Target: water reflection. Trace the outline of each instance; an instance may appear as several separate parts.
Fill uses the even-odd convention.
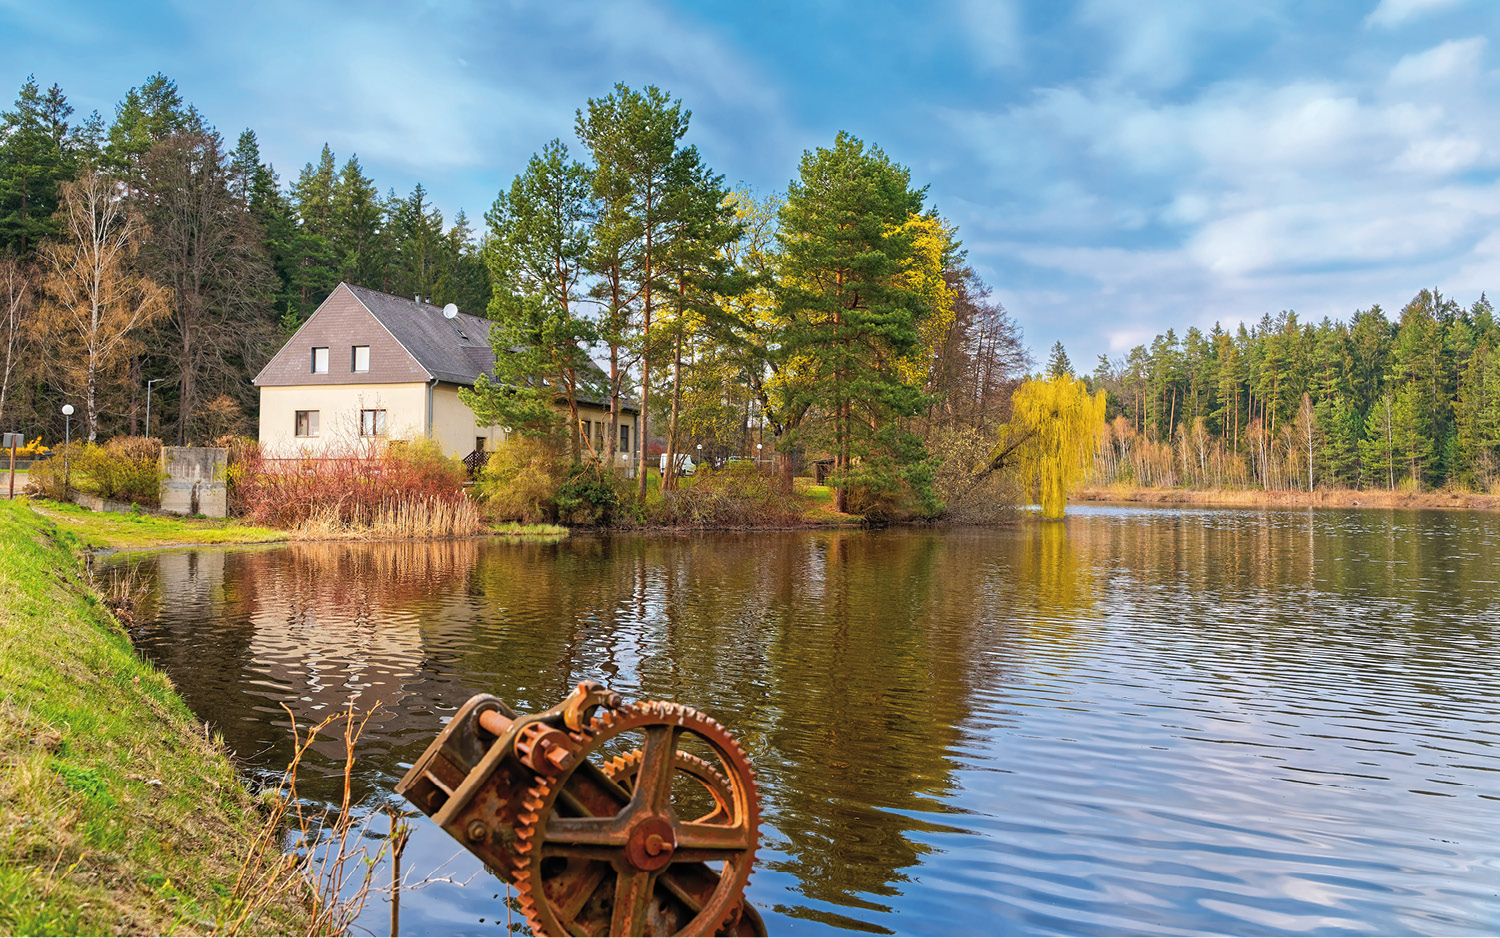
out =
[[[1492,885],[1500,857],[1494,784],[1500,684],[1488,668],[1500,598],[1497,518],[1459,513],[1196,511],[1089,508],[1067,521],[988,531],[837,532],[578,538],[555,544],[345,544],[157,554],[148,559],[154,600],[140,643],[235,750],[258,766],[282,765],[291,750],[283,702],[302,720],[316,720],[350,702],[378,707],[361,748],[360,791],[380,800],[450,712],[476,691],[496,693],[526,710],[554,703],[579,677],[600,677],[627,695],[688,701],[724,721],[756,758],[766,804],[765,849],[750,891],[775,932],[1026,933],[1487,933],[1500,925]],[[464,888],[440,884],[403,901],[403,926],[411,933],[504,933],[506,915],[491,882]],[[407,862],[439,866],[455,848],[439,830],[419,824]],[[384,909],[371,907],[364,925],[384,929]],[[330,746],[321,766],[331,772],[342,750]]]

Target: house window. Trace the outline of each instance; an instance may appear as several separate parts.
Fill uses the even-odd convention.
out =
[[[620,449],[622,453],[630,453],[630,427],[626,425],[619,426],[620,434]]]
[[[329,349],[326,347],[314,347],[312,350],[312,374],[327,374],[329,369]]]
[[[356,373],[364,373],[369,371],[370,363],[370,351],[368,346],[352,346],[352,371]]]
[[[295,437],[319,437],[319,410],[300,410],[295,412]]]
[[[372,437],[383,436],[386,431],[386,411],[382,409],[365,409],[360,411],[360,437]]]

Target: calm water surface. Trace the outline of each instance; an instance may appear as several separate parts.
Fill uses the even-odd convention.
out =
[[[1247,934],[1495,934],[1500,927],[1500,516],[1452,512],[1079,509],[1065,522],[993,530],[845,532],[578,538],[555,544],[479,543],[317,545],[136,555],[153,588],[139,645],[170,674],[190,704],[251,765],[279,771],[291,751],[284,702],[305,722],[355,702],[377,707],[357,764],[362,794],[378,805],[456,707],[481,690],[529,711],[557,702],[579,678],[598,677],[628,697],[678,699],[720,718],[756,760],[767,819],[750,894],[774,933]],[[402,897],[405,934],[505,934],[508,918],[502,886],[482,872],[467,886],[440,883]],[[458,845],[422,817],[406,854],[406,867],[425,874],[452,858]],[[387,934],[389,907],[373,901],[360,925]],[[478,870],[465,853],[442,869],[462,880]],[[318,757],[331,772],[342,746]]]

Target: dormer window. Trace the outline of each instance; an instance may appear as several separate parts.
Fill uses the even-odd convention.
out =
[[[327,374],[329,370],[329,347],[314,347],[312,350],[311,370],[313,374]]]
[[[352,347],[352,372],[357,373],[365,373],[369,371],[370,367],[370,351],[369,346],[358,345]]]

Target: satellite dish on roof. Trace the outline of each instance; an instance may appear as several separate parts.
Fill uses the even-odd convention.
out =
[[[445,318],[452,320],[455,319],[459,311],[455,303],[450,303],[445,305],[442,312]]]

